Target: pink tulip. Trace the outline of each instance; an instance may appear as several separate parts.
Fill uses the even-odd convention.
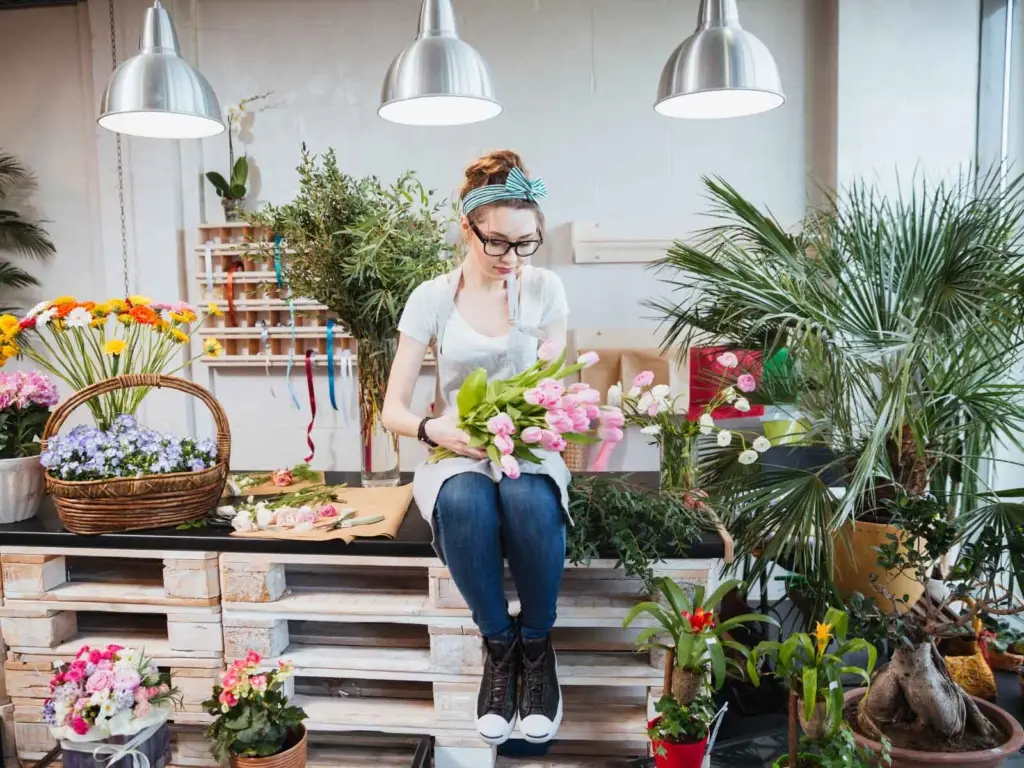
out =
[[[511,479],[516,479],[520,477],[521,471],[520,467],[516,459],[509,455],[506,455],[501,457],[501,468],[504,474]]]
[[[499,413],[490,419],[487,423],[487,428],[492,434],[505,436],[514,434],[516,430],[515,425],[509,415],[505,413]]]
[[[564,386],[558,380],[551,378],[547,378],[542,380],[538,383],[538,387],[545,392],[551,394],[555,394],[560,398],[565,391]]]
[[[640,372],[636,375],[633,381],[633,385],[636,387],[641,388],[649,386],[654,382],[654,373],[649,370]]]
[[[544,393],[538,388],[524,390],[523,397],[526,402],[531,405],[541,405],[544,400]]]
[[[593,405],[599,403],[601,398],[600,394],[596,389],[588,388],[577,393],[577,398],[580,403],[588,405]]]
[[[612,428],[621,428],[625,423],[625,419],[620,408],[606,407],[601,410],[600,422],[602,426]]]
[[[548,410],[560,409],[562,406],[562,397],[553,391],[542,392],[541,399],[541,405]]]
[[[511,438],[505,435],[498,434],[493,438],[493,443],[502,455],[507,455],[512,453],[514,449],[514,444]]]
[[[560,407],[565,410],[569,410],[577,404],[579,398],[574,394],[568,393],[563,395],[560,401]]]
[[[558,431],[558,425],[566,419],[566,413],[560,409],[554,409],[548,411],[545,415],[545,420],[550,429]]]
[[[522,441],[527,444],[535,444],[540,442],[542,438],[542,434],[543,430],[539,427],[534,426],[528,427],[522,431],[521,436]]]
[[[572,430],[567,430],[579,433],[586,432],[590,427],[590,419],[587,417],[585,412],[578,412],[573,414],[572,425]]]
[[[561,437],[557,432],[550,430],[542,430],[541,443],[541,447],[545,450],[556,450],[555,446],[557,446],[559,441],[563,439]]]
[[[593,351],[589,351],[579,356],[577,360],[577,364],[581,365],[585,368],[589,368],[599,362],[599,357],[597,353]]]
[[[613,427],[600,427],[597,432],[598,438],[604,441],[616,443],[622,441],[624,434],[621,429]]]
[[[748,373],[740,375],[737,380],[737,387],[742,391],[746,393],[753,392],[756,388],[756,380],[754,376]]]
[[[546,362],[554,359],[556,355],[556,346],[554,341],[550,339],[545,339],[539,346],[537,352],[538,359]]]
[[[572,383],[568,388],[568,392],[572,394],[577,394],[584,391],[590,389],[590,385],[586,383],[582,382]]]
[[[585,413],[588,419],[592,421],[599,419],[601,413],[601,409],[596,405],[587,405],[585,408]]]

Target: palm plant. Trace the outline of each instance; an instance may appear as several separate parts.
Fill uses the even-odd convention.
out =
[[[18,255],[41,259],[54,255],[55,247],[45,230],[37,224],[24,220],[16,211],[8,209],[4,204],[13,190],[31,181],[31,174],[15,157],[0,151],[0,252],[12,252]],[[38,280],[32,275],[9,261],[0,260],[0,287],[17,289],[39,285]],[[12,308],[0,307],[0,312],[9,312]]]
[[[721,180],[705,180],[719,221],[692,245],[678,242],[656,266],[674,291],[669,299],[649,303],[666,319],[666,348],[712,342],[762,350],[766,359],[785,348],[793,364],[783,381],[781,402],[793,403],[812,424],[804,444],[824,448],[828,458],[807,470],[772,465],[770,454],[760,474],[735,464],[731,457],[712,454],[704,459],[705,488],[725,495],[735,514],[732,524],[739,555],[761,554],[748,578],[758,577],[779,560],[810,579],[830,583],[836,535],[850,519],[883,514],[894,499],[930,491],[951,515],[979,506],[986,489],[981,466],[999,440],[1021,447],[1024,385],[1005,379],[1021,360],[1022,337],[1022,177],[1002,183],[995,173],[969,175],[931,187],[921,184],[891,199],[863,182],[832,196],[826,209],[809,214],[799,232],[791,233]],[[771,402],[772,386],[767,380],[759,395]],[[847,488],[843,496],[828,490],[837,483]]]

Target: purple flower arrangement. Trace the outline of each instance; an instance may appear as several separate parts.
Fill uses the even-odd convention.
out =
[[[59,396],[55,384],[45,375],[34,371],[26,373],[18,371],[9,373],[0,372],[0,459],[11,459],[37,455],[39,451],[39,439],[49,415],[50,408],[58,402]]]
[[[50,440],[40,459],[43,466],[54,476],[64,480],[81,481],[185,472],[201,471],[214,465],[217,454],[216,443],[210,439],[181,438],[140,426],[132,416],[122,414],[115,419],[110,429],[106,431],[87,426],[78,426],[65,435],[58,436]]]

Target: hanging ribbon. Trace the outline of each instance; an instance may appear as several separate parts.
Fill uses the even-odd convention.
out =
[[[327,373],[328,371],[329,398],[333,411],[338,411],[336,400],[335,385],[335,366],[334,343],[334,329],[336,321],[332,318],[328,318],[326,325]]]
[[[294,299],[289,298],[288,301],[290,320],[290,341],[286,372],[287,387],[293,403],[297,410],[302,410],[293,388],[291,377],[294,360],[296,333]]]
[[[342,405],[345,425],[348,426],[351,420],[351,406],[353,391],[353,374],[354,364],[351,349],[345,348],[342,352]]]
[[[233,281],[235,272],[244,266],[241,261],[236,261],[230,265],[227,273],[226,286],[228,314],[228,322],[230,326],[238,326],[234,302],[234,286]]]
[[[276,234],[274,238],[274,265],[276,282],[279,289],[284,287],[284,284],[282,276],[282,260],[281,247],[282,237],[280,234]]]
[[[305,353],[305,368],[311,416],[307,429],[307,443],[310,449],[310,454],[303,459],[307,463],[311,462],[315,454],[315,445],[311,436],[316,416],[316,403],[313,376],[313,371],[312,358],[314,354],[314,350],[307,350]]]
[[[260,320],[261,327],[260,338],[261,353],[264,355],[265,371],[269,384],[271,397],[276,399],[276,393],[274,388],[270,370],[272,349],[271,348],[269,334],[269,327],[266,320]]]
[[[212,254],[213,240],[207,240],[205,244],[204,260],[205,270],[205,278],[207,297],[213,299],[213,277]]]

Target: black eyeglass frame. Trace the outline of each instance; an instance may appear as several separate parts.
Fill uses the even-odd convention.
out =
[[[469,225],[476,237],[480,240],[485,254],[494,258],[504,257],[513,248],[518,258],[528,258],[536,254],[543,243],[543,236],[538,233],[538,239],[523,240],[514,243],[501,239],[487,238],[473,222],[469,221]],[[520,253],[521,246],[536,246],[527,254]],[[491,246],[500,248],[504,246],[500,253],[495,253],[488,250]]]

